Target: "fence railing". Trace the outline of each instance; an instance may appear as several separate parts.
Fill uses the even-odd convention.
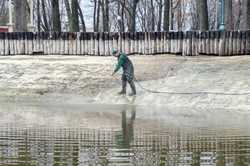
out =
[[[54,55],[110,55],[113,48],[116,48],[128,54],[143,54],[147,55],[152,54],[178,54],[186,56],[191,56],[200,54],[225,56],[250,54],[250,30],[248,31],[211,31],[201,32],[197,31],[177,32],[137,32],[133,33],[127,32],[122,33],[112,32],[99,32],[101,33],[89,32],[84,33],[78,32],[74,33],[68,32],[38,32],[40,33],[26,32],[0,33],[0,55],[31,55],[35,54]]]

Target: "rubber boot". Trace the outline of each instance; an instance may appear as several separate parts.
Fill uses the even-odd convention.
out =
[[[134,82],[135,81],[130,81],[129,83],[132,91],[133,92],[128,95],[130,96],[135,96],[136,94],[136,88]]]
[[[122,90],[117,94],[122,95],[126,94],[126,87],[127,81],[126,80],[122,80]]]

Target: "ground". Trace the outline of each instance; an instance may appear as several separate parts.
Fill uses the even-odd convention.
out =
[[[147,105],[164,105],[170,107],[214,108],[233,109],[250,109],[250,56],[219,57],[211,56],[207,56],[187,57],[171,55],[166,55],[144,56],[130,56],[134,64],[136,79],[141,83],[137,85],[138,94],[136,100],[136,104]],[[92,98],[101,102],[116,103],[120,98],[116,94],[120,89],[120,73],[113,77],[111,75],[116,63],[116,58],[112,57],[86,56],[16,56],[0,56],[0,97],[32,96],[41,97],[47,95],[60,94],[56,96],[68,95],[74,98],[78,96]],[[156,94],[143,90],[140,86],[154,91],[165,92]]]

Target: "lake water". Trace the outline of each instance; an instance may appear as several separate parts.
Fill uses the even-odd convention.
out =
[[[25,165],[63,165],[67,166],[76,165],[88,166],[101,165],[122,165],[127,166],[131,165],[152,166],[190,166],[203,166],[250,165],[250,115],[247,111],[233,110],[212,110],[179,108],[173,109],[161,107],[150,107],[130,105],[109,105],[87,104],[76,104],[45,102],[26,102],[11,100],[10,102],[5,100],[1,105],[0,110],[0,165]]]

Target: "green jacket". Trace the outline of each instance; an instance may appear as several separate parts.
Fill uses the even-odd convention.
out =
[[[123,53],[122,52],[118,58],[118,62],[114,71],[115,72],[117,72],[125,63],[127,58],[125,54]]]
[[[132,81],[134,77],[134,69],[133,65],[131,61],[127,56],[125,53],[120,53],[120,55],[118,57],[118,62],[114,71],[114,73],[118,71],[121,67],[123,70],[123,78],[126,78],[127,81]]]

